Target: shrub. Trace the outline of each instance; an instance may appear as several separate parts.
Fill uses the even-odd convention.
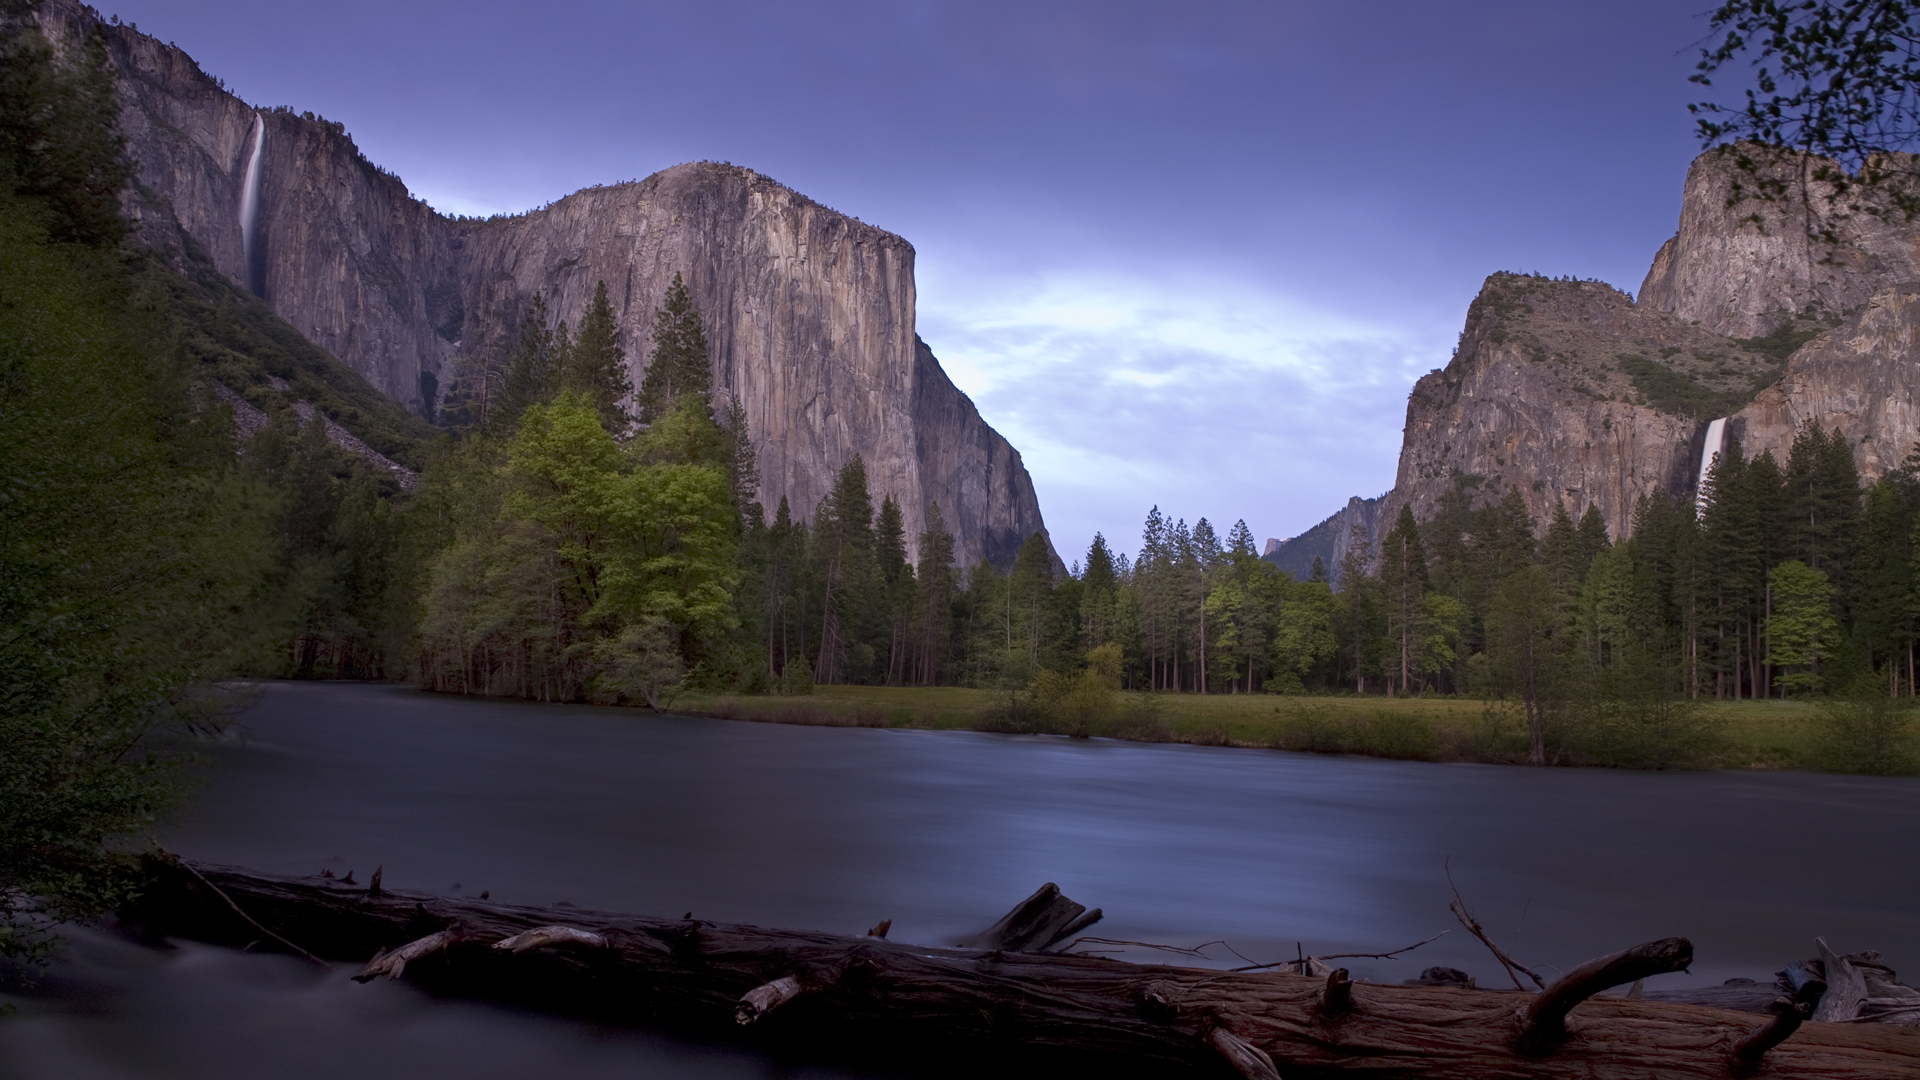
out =
[[[1868,686],[1869,679],[1862,679],[1852,694],[1824,702],[1817,710],[1816,759],[1821,767],[1835,771],[1885,775],[1904,775],[1920,771],[1920,752],[1913,729],[1914,703],[1891,697],[1876,685]]]

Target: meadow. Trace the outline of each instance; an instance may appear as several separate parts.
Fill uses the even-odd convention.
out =
[[[691,692],[674,700],[670,712],[730,719],[796,724],[1047,734],[1373,756],[1395,759],[1520,764],[1526,761],[1527,741],[1517,704],[1454,696],[1396,697],[1349,695],[1309,696],[1254,694],[1116,694],[1106,714],[1076,726],[1033,708],[1022,711],[1006,692],[962,687],[885,687],[824,685],[808,696],[748,696]],[[1910,748],[1920,739],[1920,724],[1910,712],[1894,718],[1893,757],[1867,769],[1837,753],[1834,709],[1811,701],[1702,701],[1685,711],[1685,750],[1650,756],[1602,752],[1591,722],[1567,721],[1558,732],[1556,762],[1563,765],[1625,765],[1630,767],[1825,770],[1907,773],[1915,766]]]

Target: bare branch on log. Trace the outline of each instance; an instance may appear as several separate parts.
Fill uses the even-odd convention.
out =
[[[211,882],[193,865],[160,848],[162,855],[187,872],[222,901],[226,907],[251,926],[310,961],[324,968],[332,966],[325,961],[264,926],[246,912],[223,890]]]
[[[787,976],[762,985],[751,990],[741,997],[735,1008],[736,1024],[748,1025],[802,994],[802,986],[796,978]]]
[[[1515,972],[1525,973],[1543,991],[1547,983],[1532,969],[1524,966],[1515,961],[1491,939],[1477,921],[1468,912],[1457,888],[1453,885],[1449,869],[1447,877],[1454,896],[1448,907],[1469,931],[1488,948],[1505,970],[1517,989],[1525,991],[1526,987],[1519,979]]]
[[[881,921],[867,932],[867,936],[880,939],[885,939],[891,927],[892,920],[886,919]]]
[[[1249,1080],[1281,1080],[1280,1075],[1270,1055],[1232,1032],[1224,1028],[1215,1028],[1208,1036],[1209,1043],[1241,1075]]]
[[[531,949],[562,944],[577,944],[597,948],[607,948],[607,941],[603,935],[563,925],[549,925],[522,932],[494,943],[491,948],[506,950],[517,953]]]
[[[1770,1007],[1771,1019],[1743,1037],[1735,1046],[1733,1055],[1737,1062],[1749,1064],[1757,1063],[1766,1052],[1777,1046],[1795,1032],[1807,1017],[1806,1006],[1783,996],[1775,999]]]
[[[1398,950],[1376,954],[1334,954],[1307,958],[1324,962],[1335,959],[1359,958],[1372,959],[1391,959],[1439,939],[1451,931],[1443,931],[1438,934]],[[1234,971],[1256,971],[1297,964],[1300,960],[1291,960],[1264,964],[1256,964],[1230,969]]]
[[[1555,1041],[1565,1035],[1564,1020],[1573,1008],[1601,991],[1653,975],[1685,970],[1693,960],[1693,948],[1686,938],[1666,938],[1592,960],[1575,968],[1533,999],[1522,1012],[1523,1027],[1520,1038],[1522,1042],[1536,1045]]]
[[[414,940],[390,952],[384,951],[377,953],[353,979],[363,983],[384,973],[393,979],[400,979],[408,963],[444,949],[462,940],[462,936],[458,930],[443,930]]]

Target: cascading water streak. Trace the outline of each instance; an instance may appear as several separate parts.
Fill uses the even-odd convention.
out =
[[[256,112],[254,118],[252,146],[244,174],[239,216],[242,233],[244,275],[249,289],[257,295],[263,294],[263,275],[257,261],[257,231],[260,200],[264,119]]]
[[[1704,509],[1707,492],[1707,484],[1712,466],[1724,447],[1726,418],[1719,418],[1711,420],[1706,432],[1696,485],[1696,509]]]

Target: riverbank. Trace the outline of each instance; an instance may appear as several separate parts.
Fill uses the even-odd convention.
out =
[[[1527,740],[1519,710],[1469,698],[1429,697],[1119,694],[1105,716],[1072,729],[1033,710],[1010,708],[1006,693],[959,687],[878,687],[818,685],[812,695],[787,697],[689,693],[674,700],[671,712],[721,718],[792,724],[1098,736],[1140,741],[1356,754],[1391,759],[1516,764],[1527,761]],[[1583,731],[1558,755],[1561,763],[1633,767],[1837,771],[1831,728],[1817,703],[1797,701],[1702,702],[1686,716],[1623,719],[1608,731]],[[1920,717],[1903,721],[1907,745],[1920,741]]]

